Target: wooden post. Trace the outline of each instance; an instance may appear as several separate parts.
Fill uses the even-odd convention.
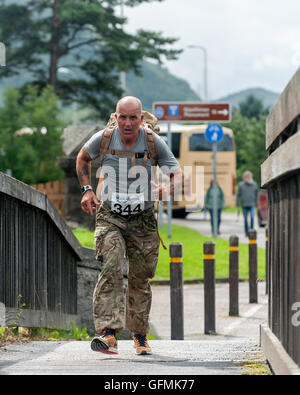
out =
[[[231,316],[239,316],[239,238],[236,236],[231,236],[229,240],[229,269],[229,289],[230,287],[229,295],[230,293],[229,314]]]
[[[184,316],[183,293],[183,247],[181,243],[172,243],[170,246],[170,287],[171,309],[171,340],[184,340]]]
[[[205,334],[216,334],[215,321],[215,242],[205,242],[204,245],[204,294],[205,316]]]
[[[269,250],[268,252],[269,246],[269,231],[267,227],[266,230],[266,295],[268,295],[269,291]]]
[[[252,303],[258,303],[257,279],[257,232],[254,230],[250,230],[249,233],[249,302]]]

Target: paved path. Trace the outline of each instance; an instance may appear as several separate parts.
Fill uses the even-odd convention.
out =
[[[264,282],[258,283],[258,304],[249,304],[249,282],[244,282],[239,284],[239,317],[229,317],[229,286],[227,283],[223,284],[216,284],[216,326],[217,338],[228,339],[232,338],[243,341],[247,339],[259,344],[259,328],[260,324],[267,323],[268,305],[268,298],[264,291],[266,287]],[[184,286],[184,331],[185,339],[209,340],[214,337],[204,335],[204,297],[203,284],[199,285],[188,285]],[[153,297],[151,315],[151,323],[157,335],[162,339],[170,339],[170,291],[168,286],[155,286],[153,289]]]
[[[118,379],[118,375],[129,375],[133,381],[139,379],[132,376],[141,375],[173,375],[179,378],[185,375],[241,375],[249,361],[257,362],[265,366],[265,359],[259,349],[259,324],[266,321],[266,298],[264,294],[264,284],[259,284],[259,304],[255,305],[248,304],[247,297],[248,292],[247,285],[243,282],[240,286],[240,317],[232,318],[228,317],[227,295],[228,287],[224,284],[217,284],[217,336],[203,336],[203,287],[199,285],[186,286],[184,290],[185,306],[185,341],[170,341],[170,326],[169,287],[153,287],[153,305],[151,317],[152,326],[157,334],[162,340],[151,340],[153,355],[149,356],[135,356],[132,341],[119,341],[119,356],[109,356],[91,351],[89,342],[33,342],[26,344],[13,344],[7,347],[5,351],[0,352],[0,375],[17,375],[21,374],[36,375],[63,375],[67,374],[78,375],[92,374],[105,376],[102,380]]]
[[[189,285],[184,287],[185,335],[185,341],[170,341],[170,290],[168,286],[153,286],[153,302],[151,314],[151,324],[154,332],[160,340],[151,341],[153,356],[135,356],[132,341],[119,341],[119,356],[109,356],[91,351],[89,342],[33,342],[26,344],[12,344],[0,353],[0,375],[28,374],[33,375],[46,374],[72,374],[77,375],[92,374],[117,378],[117,375],[173,375],[179,378],[183,375],[241,375],[249,361],[259,363],[267,371],[267,365],[259,346],[259,325],[267,322],[267,298],[265,294],[265,283],[259,283],[259,304],[249,304],[249,283],[240,283],[240,317],[228,317],[228,284],[216,284],[216,324],[217,336],[204,336],[203,285]],[[221,229],[222,238],[229,239],[230,235],[237,234],[240,238],[240,242],[248,242],[243,233],[243,224],[241,216],[237,222],[237,215],[224,213]],[[208,220],[204,220],[203,214],[190,214],[187,220],[174,220],[174,223],[185,225],[199,231],[203,234],[211,235],[210,224]],[[265,247],[265,230],[261,227],[258,231],[258,243],[261,247]]]
[[[91,351],[89,342],[33,342],[26,344],[7,346],[7,352],[0,353],[0,375],[83,375],[87,374],[108,376],[129,375],[174,375],[178,376],[189,375],[240,375],[243,361],[254,360],[260,360],[254,345],[250,342],[241,344],[238,340],[216,340],[206,341],[179,341],[175,342],[165,341],[152,341],[152,346],[155,354],[147,356],[135,356],[131,341],[121,341],[119,345],[119,356],[109,356]]]
[[[244,230],[244,226],[243,217],[241,213],[238,217],[237,213],[222,213],[222,219],[220,229],[221,233],[222,234],[218,237],[229,240],[230,235],[235,235],[239,236],[239,243],[248,243],[248,239],[245,237]],[[204,213],[191,213],[184,219],[173,219],[173,223],[184,226],[189,227],[198,231],[204,235],[211,236],[211,227],[208,212],[205,218]],[[265,248],[265,228],[258,227],[256,222],[255,227],[257,231],[257,241],[259,247]],[[164,217],[164,221],[166,221],[166,217]]]

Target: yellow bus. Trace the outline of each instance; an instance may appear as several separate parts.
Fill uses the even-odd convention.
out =
[[[213,160],[212,145],[205,139],[205,131],[208,125],[196,125],[188,126],[180,124],[171,124],[172,144],[172,150],[182,169],[188,166],[191,168],[191,180],[192,192],[196,194],[196,169],[202,168],[204,172],[204,196],[213,178]],[[225,195],[226,208],[236,205],[235,187],[236,181],[236,154],[233,130],[223,127],[224,135],[222,141],[218,143],[217,162],[217,180]],[[174,200],[173,205],[173,217],[185,217],[188,213],[185,208],[189,206],[194,206],[194,209],[203,209],[204,197],[203,195],[191,204],[185,200],[179,201]],[[160,131],[159,135],[167,142],[167,124],[160,124]]]

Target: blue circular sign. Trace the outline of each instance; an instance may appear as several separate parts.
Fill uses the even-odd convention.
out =
[[[206,139],[211,143],[216,143],[220,142],[223,138],[224,135],[222,126],[216,123],[211,123],[207,128],[205,134]]]
[[[161,107],[157,107],[156,110],[155,114],[158,119],[163,118],[164,114],[164,109]]]

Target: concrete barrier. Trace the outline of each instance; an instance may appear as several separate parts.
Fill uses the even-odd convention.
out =
[[[260,345],[264,354],[266,357],[275,375],[300,375],[300,369],[296,363],[292,359],[288,354],[278,339],[266,325],[261,325],[260,330]]]

